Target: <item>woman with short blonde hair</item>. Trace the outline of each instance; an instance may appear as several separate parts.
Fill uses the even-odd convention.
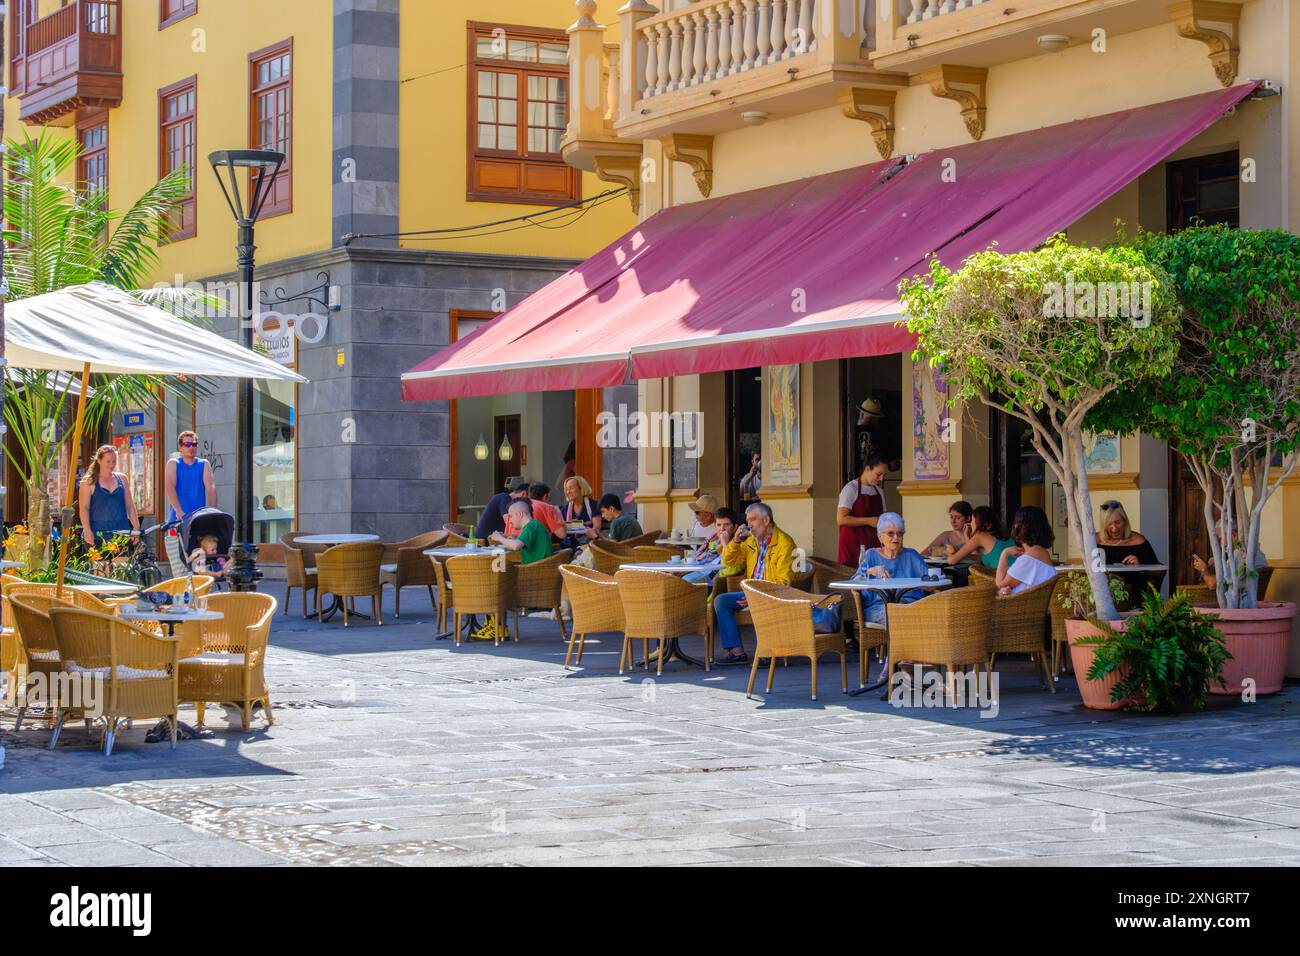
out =
[[[589,540],[598,537],[602,526],[602,517],[597,503],[592,497],[592,487],[581,475],[573,475],[565,480],[562,490],[566,500],[564,504],[560,506],[561,518],[565,521],[568,531],[564,546],[576,550]],[[579,522],[583,528],[578,529]]]
[[[1107,565],[1159,565],[1159,559],[1148,539],[1134,530],[1123,506],[1119,501],[1111,499],[1101,504],[1096,543],[1104,553]],[[1121,572],[1119,577],[1126,587],[1131,599],[1138,599],[1148,586],[1159,588],[1164,576],[1164,571],[1151,572]]]

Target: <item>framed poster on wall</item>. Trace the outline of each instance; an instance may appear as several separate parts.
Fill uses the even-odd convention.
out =
[[[768,459],[765,469],[769,483],[779,486],[800,484],[801,475],[800,408],[799,402],[800,386],[799,364],[772,366],[768,368]]]
[[[128,435],[115,435],[113,441],[118,461],[118,470],[127,477],[138,514],[152,514],[154,509],[155,439],[154,433],[139,433]]]
[[[914,474],[917,479],[947,479],[950,475],[949,455],[952,439],[948,403],[948,385],[942,372],[922,361],[913,364],[913,436]]]

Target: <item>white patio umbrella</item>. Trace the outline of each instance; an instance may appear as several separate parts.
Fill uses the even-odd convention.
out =
[[[120,289],[103,283],[90,283],[5,304],[4,339],[7,364],[12,367],[80,373],[81,381],[73,438],[73,453],[68,480],[68,507],[75,503],[75,481],[84,422],[85,406],[90,374],[138,374],[271,379],[305,382],[305,378],[269,358],[135,298]],[[65,571],[68,534],[61,537],[57,585],[61,594]]]

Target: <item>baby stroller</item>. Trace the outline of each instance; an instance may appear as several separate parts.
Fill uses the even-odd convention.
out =
[[[199,566],[205,563],[198,559],[193,566],[189,559],[200,546],[202,539],[209,536],[217,538],[217,558],[223,567],[229,560],[229,552],[233,537],[234,517],[216,508],[205,507],[186,515],[181,522],[180,540],[183,544],[181,562],[187,570],[197,573],[212,572],[212,568]],[[220,590],[225,586],[225,575],[217,575],[214,584],[215,589]]]

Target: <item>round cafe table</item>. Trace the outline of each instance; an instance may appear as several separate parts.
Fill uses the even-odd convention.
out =
[[[461,556],[486,555],[495,557],[504,554],[507,549],[497,546],[479,546],[472,549],[467,546],[449,546],[426,549],[422,553],[436,561]],[[467,634],[472,634],[478,625],[477,615],[471,615],[464,624]],[[435,640],[445,640],[454,633],[454,629],[435,635]]]
[[[914,578],[868,578],[829,582],[830,589],[850,592],[873,591],[879,592],[887,603],[893,603],[905,592],[918,589],[935,590],[949,587],[953,584],[952,580],[946,577],[935,579],[912,577]],[[878,682],[866,685],[850,692],[850,696],[858,696],[884,686],[886,680],[882,679]],[[860,600],[859,594],[853,593],[854,600]],[[859,644],[859,653],[867,653]]]
[[[378,535],[365,533],[328,533],[301,536],[295,540],[295,545],[305,544],[330,547],[343,544],[377,542],[381,539]],[[324,621],[329,621],[342,610],[344,599],[337,595],[333,595],[331,606],[325,610],[322,616]],[[368,621],[369,616],[356,611],[348,612]]]
[[[165,627],[169,638],[174,638],[176,625],[184,623],[220,620],[225,616],[220,612],[195,609],[183,612],[167,612],[160,609],[141,610],[132,604],[118,608],[117,617],[127,621],[152,621],[160,623]],[[178,739],[195,739],[205,736],[212,736],[211,731],[201,731],[185,723],[177,720]],[[166,739],[170,737],[170,718],[165,717],[149,732],[149,736]]]

